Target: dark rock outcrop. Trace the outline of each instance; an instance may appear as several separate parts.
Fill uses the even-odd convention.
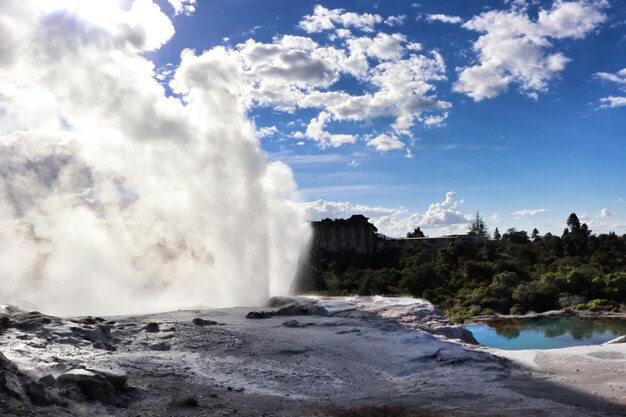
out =
[[[194,318],[192,321],[193,324],[197,326],[204,326],[213,325],[217,325],[217,322],[212,320],[207,320],[199,318]]]
[[[72,333],[87,341],[91,342],[96,349],[112,351],[116,350],[115,346],[119,341],[111,336],[111,327],[104,324],[96,324],[95,326],[85,325],[82,327],[75,327],[77,326],[69,327]]]
[[[36,311],[31,312],[27,312],[15,314],[12,318],[11,323],[12,327],[25,331],[30,331],[37,330],[48,324],[52,323],[54,321],[60,322],[60,319],[56,317],[45,315]]]
[[[330,315],[327,309],[321,306],[314,304],[293,304],[281,308],[277,311],[276,311],[275,315],[280,316],[292,316],[309,315],[322,316],[326,317]]]
[[[72,396],[72,390],[77,389],[87,400],[100,402],[106,404],[113,404],[119,406],[127,405],[128,399],[126,395],[129,390],[127,383],[127,376],[123,373],[117,373],[109,370],[89,369],[73,369],[61,375],[57,380],[57,386],[64,390],[65,396]]]
[[[246,316],[247,319],[264,319],[269,318],[274,316],[275,314],[274,312],[262,311],[250,311]]]
[[[18,367],[7,358],[0,352],[0,389],[17,399],[26,404],[32,404],[40,406],[49,405],[59,403],[54,395],[50,393],[42,382],[34,380],[27,375],[19,371]]]
[[[143,330],[150,333],[156,333],[160,331],[160,328],[158,323],[151,322],[143,326]]]
[[[313,302],[301,302],[294,299],[290,299],[292,303],[284,306],[275,311],[252,311],[247,314],[246,318],[251,319],[264,319],[277,316],[296,316],[309,315],[322,316],[326,317],[330,315],[327,309]],[[274,304],[284,301],[288,297],[278,297],[276,302]]]
[[[148,346],[149,349],[153,351],[168,351],[171,349],[171,345],[167,343],[163,342],[159,342],[161,343],[158,343]]]

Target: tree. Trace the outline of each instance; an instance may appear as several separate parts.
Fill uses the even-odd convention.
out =
[[[408,238],[416,238],[425,237],[424,233],[420,230],[420,227],[418,227],[412,232],[408,232],[406,236]]]
[[[468,233],[470,235],[479,235],[488,238],[489,236],[488,230],[486,225],[484,221],[477,210],[476,216],[472,219]]]
[[[574,233],[580,230],[581,226],[580,222],[576,214],[575,213],[571,213],[567,220],[567,225],[569,228],[570,232]]]
[[[501,235],[497,227],[496,226],[493,237],[495,239],[493,240],[499,241],[501,239]]]
[[[570,256],[583,256],[587,254],[590,234],[591,236],[591,231],[585,223],[581,225],[580,221],[575,213],[571,213],[567,220],[567,225],[569,229],[566,228],[562,237],[564,242],[565,253]]]
[[[534,242],[540,240],[541,238],[539,232],[537,228],[535,228],[532,230],[531,237]]]
[[[519,244],[526,244],[529,240],[528,235],[526,231],[519,231],[515,228],[510,228],[502,237],[502,242],[507,242]]]

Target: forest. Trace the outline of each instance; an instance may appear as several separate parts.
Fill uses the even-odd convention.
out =
[[[445,245],[435,245],[418,241],[406,242],[401,249],[386,250],[372,254],[359,254],[352,252],[330,253],[314,247],[300,271],[297,291],[329,295],[382,295],[393,296],[408,295],[426,299],[439,307],[455,322],[462,322],[472,316],[498,313],[507,314],[523,314],[529,312],[542,312],[555,309],[621,311],[626,311],[626,234],[619,237],[616,233],[595,234],[572,213],[561,236],[548,233],[542,236],[536,228],[529,235],[527,231],[510,229],[501,234],[497,227],[491,237],[483,220],[477,212],[467,233],[485,236],[484,244],[474,245],[464,242],[452,242]],[[424,234],[417,228],[407,237],[420,237]]]

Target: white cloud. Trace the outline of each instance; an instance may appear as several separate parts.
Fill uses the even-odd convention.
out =
[[[223,47],[197,57],[193,51],[184,51],[172,82],[180,96],[171,97],[155,77],[155,66],[144,52],[157,50],[175,34],[172,22],[152,0],[134,0],[130,9],[119,9],[116,1],[75,1],[3,0],[0,4],[0,30],[8,29],[9,37],[0,36],[0,106],[4,112],[0,126],[0,277],[0,298],[25,307],[63,315],[147,312],[196,305],[251,305],[264,303],[270,293],[287,292],[307,230],[300,212],[287,198],[296,187],[288,166],[278,163],[266,164],[245,106],[240,103],[245,83],[238,64]]]
[[[338,147],[344,144],[356,142],[356,137],[348,134],[332,134],[326,131],[325,128],[326,124],[331,120],[331,116],[325,112],[321,112],[317,117],[312,119],[306,129],[305,136],[319,142],[321,147],[325,148],[329,146],[334,147]]]
[[[463,22],[463,19],[457,16],[453,16],[442,14],[430,14],[426,16],[426,20],[430,22],[432,22],[436,21],[445,23],[458,24]]]
[[[622,91],[626,91],[626,68],[620,70],[615,73],[600,72],[595,74],[596,77],[601,80],[611,82],[617,84]],[[610,97],[601,98],[599,108],[614,108],[626,106],[626,96],[608,96]]]
[[[398,208],[373,207],[345,202],[333,202],[321,200],[301,204],[307,214],[308,218],[312,220],[320,220],[326,218],[347,218],[354,214],[364,214],[378,228],[380,232],[389,236],[402,236],[418,227],[425,229],[431,229],[436,232],[445,233],[467,233],[467,226],[472,216],[464,214],[459,210],[464,200],[457,200],[455,192],[448,192],[443,202],[431,204],[424,214],[416,213],[409,214],[407,209],[402,207]]]
[[[494,213],[489,216],[489,220],[490,222],[498,224],[502,222],[502,218],[500,214],[498,213]]]
[[[263,127],[259,129],[258,128],[257,135],[259,138],[263,138],[272,136],[278,133],[278,128],[274,125],[271,126]]]
[[[377,151],[382,152],[386,152],[392,150],[398,150],[404,148],[404,143],[398,139],[398,137],[391,135],[382,134],[367,142],[367,146],[374,147]]]
[[[601,104],[598,106],[601,108],[614,108],[626,106],[626,96],[608,96],[610,97],[602,98],[600,100]]]
[[[356,137],[350,133],[329,131],[332,122],[343,121],[368,123],[378,118],[393,117],[391,136],[410,135],[412,127],[417,123],[432,126],[443,124],[451,104],[436,98],[434,82],[445,80],[446,67],[442,56],[436,51],[420,54],[421,45],[409,42],[405,35],[380,33],[372,36],[354,36],[348,32],[340,47],[334,44],[322,45],[307,37],[288,35],[274,38],[271,43],[262,43],[251,39],[237,45],[234,49],[221,47],[213,48],[225,52],[224,59],[232,62],[238,84],[229,87],[245,107],[270,107],[278,111],[293,113],[300,109],[314,109],[319,112],[309,122],[305,132],[294,133],[294,137],[314,140],[322,147],[334,147],[356,142]],[[355,77],[363,87],[363,93],[354,95],[336,87],[343,77]],[[200,63],[204,61],[201,55],[196,61],[196,76],[204,78]],[[208,74],[214,69],[207,67],[209,61],[203,64]],[[179,91],[175,80],[170,84],[174,90]]]
[[[610,217],[616,215],[608,210],[609,209],[604,208],[602,210],[601,208],[600,215],[602,217]]]
[[[404,24],[406,19],[406,15],[399,15],[395,16],[391,16],[387,17],[384,21],[384,24],[391,27],[400,26]]]
[[[551,39],[582,39],[607,19],[603,11],[609,4],[604,0],[589,0],[567,1],[556,0],[550,10],[540,10],[537,19],[532,21],[524,7],[513,6],[509,11],[489,11],[473,18],[462,26],[482,34],[472,46],[478,56],[479,64],[458,69],[459,78],[453,87],[454,91],[468,95],[476,101],[494,97],[507,90],[511,84],[517,84],[521,93],[534,97],[548,90],[549,82],[563,70],[569,59],[562,52],[550,52],[553,47]]]
[[[360,162],[359,164],[356,160],[353,160],[351,161],[346,165],[352,168],[356,168],[356,167],[360,166]]]
[[[189,15],[193,14],[196,9],[196,0],[168,0],[174,9],[176,15],[182,14]]]
[[[298,25],[308,33],[312,33],[335,29],[338,26],[346,28],[352,27],[367,32],[372,32],[375,25],[380,24],[383,20],[381,16],[376,14],[358,14],[350,12],[346,12],[342,9],[335,9],[331,10],[317,4],[312,15],[306,15]]]
[[[612,82],[618,84],[619,86],[626,87],[626,68],[620,70],[614,74],[613,73],[601,72],[596,73],[595,76],[599,79],[606,81]]]
[[[609,223],[593,219],[586,222],[593,232],[600,233],[605,233],[622,229],[626,229],[626,224],[617,222],[613,222]]]
[[[334,202],[320,199],[312,202],[299,203],[305,211],[309,219],[313,221],[321,220],[327,218],[335,219],[338,218],[347,218],[355,214],[362,214],[370,218],[377,218],[383,216],[397,216],[405,213],[407,209],[401,208],[396,208],[374,207],[365,205],[355,204],[348,202]]]
[[[518,219],[535,216],[544,212],[548,211],[548,210],[544,208],[540,208],[538,209],[527,209],[516,211],[513,213],[516,219]]]

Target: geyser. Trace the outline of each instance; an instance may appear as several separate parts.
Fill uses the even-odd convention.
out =
[[[128,10],[119,9],[115,0],[99,1],[99,7],[110,7],[95,20],[61,1],[7,0],[0,4],[0,301],[59,315],[145,312],[195,305],[253,305],[265,302],[268,296],[287,292],[309,232],[305,219],[291,200],[296,189],[290,169],[282,163],[266,164],[252,124],[246,117],[242,90],[247,82],[222,48],[216,48],[199,56],[190,50],[182,52],[181,63],[167,89],[155,79],[155,67],[144,53],[157,50],[175,34],[171,21],[151,0],[135,0]]]

